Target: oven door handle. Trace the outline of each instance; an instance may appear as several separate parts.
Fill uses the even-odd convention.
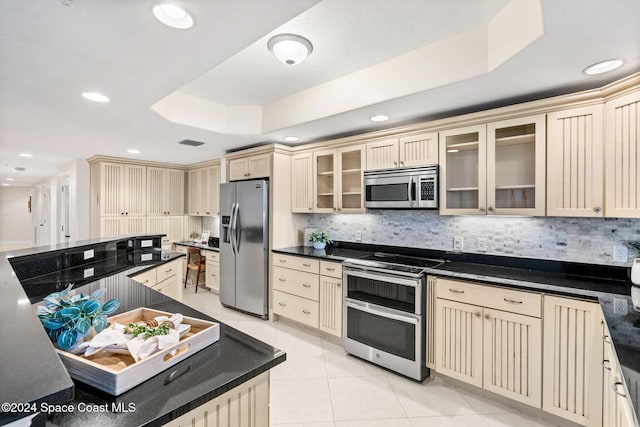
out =
[[[375,306],[375,308],[370,308],[370,305],[366,303],[362,303],[346,298],[345,301],[345,305],[347,306],[370,314],[379,316],[416,325],[420,324],[419,323],[419,319],[412,317],[405,316],[396,314],[395,312],[392,312],[385,308],[380,306]]]
[[[418,279],[415,280],[399,278],[400,277],[395,276],[380,274],[374,274],[358,270],[348,268],[344,268],[343,271],[344,276],[351,276],[374,280],[381,281],[408,286],[416,288],[419,286],[420,280]]]

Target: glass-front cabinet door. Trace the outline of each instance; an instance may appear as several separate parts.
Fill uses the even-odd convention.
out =
[[[508,214],[541,216],[545,215],[545,115],[538,115],[490,123],[487,126],[487,214],[510,215]]]
[[[314,160],[314,193],[315,197],[314,206],[314,212],[319,213],[331,213],[337,211],[337,179],[336,175],[337,165],[336,150],[325,150],[323,151],[314,152],[313,156]]]
[[[365,145],[343,148],[338,150],[339,170],[338,212],[343,213],[357,213],[365,211],[363,201],[363,173],[365,162]]]
[[[486,215],[486,125],[479,125],[449,130],[440,132],[440,173],[441,187],[440,200],[440,213],[452,215]]]

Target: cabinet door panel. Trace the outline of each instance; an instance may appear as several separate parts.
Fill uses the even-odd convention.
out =
[[[338,163],[337,168],[338,172],[337,181],[338,195],[337,193],[338,203],[337,207],[339,213],[360,213],[365,211],[364,206],[364,199],[362,191],[363,187],[363,173],[365,166],[365,146],[361,145],[337,150],[337,157]]]
[[[197,213],[200,215],[211,215],[211,204],[209,187],[210,185],[210,171],[208,168],[198,169],[198,182],[199,180],[198,189],[198,206]]]
[[[147,215],[162,215],[166,214],[165,199],[167,195],[167,189],[165,186],[165,179],[166,171],[164,168],[148,167],[147,170]]]
[[[124,235],[123,224],[124,219],[120,217],[100,217],[100,237],[110,237]]]
[[[399,138],[399,158],[400,166],[407,167],[423,166],[427,165],[438,164],[438,132],[430,133]]]
[[[228,167],[230,168],[228,172],[230,181],[241,180],[247,179],[248,175],[248,163],[246,158],[241,159],[237,159],[229,161]]]
[[[185,187],[184,183],[185,173],[183,170],[171,169],[167,169],[166,171],[164,199],[165,197],[164,209],[168,215],[180,215],[184,214],[184,197]]]
[[[199,173],[197,169],[193,170],[190,170],[188,174],[188,184],[189,192],[188,209],[190,215],[199,215],[196,213],[200,210],[198,205],[199,201]]]
[[[399,166],[398,139],[394,138],[380,141],[371,142],[366,145],[366,169],[369,170],[394,168]]]
[[[219,198],[220,176],[220,166],[213,166],[209,168],[209,195],[210,209],[211,215],[219,215]]]
[[[602,373],[600,365],[603,351],[600,336],[600,309],[599,304],[545,295],[544,299],[543,384],[543,410],[583,425],[592,426],[600,425],[602,414]]]
[[[112,163],[101,163],[100,167],[101,171],[100,182],[100,215],[105,216],[124,215],[124,165]],[[105,235],[101,233],[102,237]]]
[[[294,155],[291,160],[292,164],[291,188],[292,208],[292,212],[307,213],[313,211],[313,168],[312,153],[306,153],[304,154]]]
[[[264,154],[266,155],[261,155],[249,157],[247,161],[248,178],[253,179],[269,177],[271,168],[270,165],[271,154]]]
[[[124,165],[125,179],[124,181],[125,185],[125,202],[124,206],[126,215],[131,216],[142,216],[146,215],[146,166],[130,165]]]
[[[542,363],[541,358],[542,330],[541,319],[484,308],[484,388],[515,400],[540,408],[541,404],[541,375]]]
[[[547,216],[588,217],[602,217],[604,212],[603,188],[604,184],[603,121],[602,106],[598,105],[550,113],[547,119],[548,130],[547,153],[547,179],[549,183],[547,198]]]
[[[319,320],[319,329],[339,337],[342,337],[343,294],[342,285],[342,280],[333,277],[325,276],[320,276]]]
[[[441,299],[437,299],[436,304],[437,309],[436,352],[436,370],[440,373],[477,386],[482,387],[483,380],[482,365],[483,356],[482,351],[482,332],[483,324],[481,307]]]
[[[605,217],[617,217],[640,218],[640,91],[606,103],[606,137],[605,146],[607,175],[606,180],[606,202]]]
[[[315,197],[314,206],[314,212],[319,213],[332,213],[337,211],[337,176],[336,178],[337,165],[336,150],[325,150],[313,152],[314,165],[314,192]]]
[[[124,223],[124,234],[146,234],[146,217],[127,217],[123,219]]]

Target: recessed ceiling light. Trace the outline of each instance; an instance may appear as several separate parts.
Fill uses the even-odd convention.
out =
[[[6,183],[2,183],[2,186],[10,186],[10,184]]]
[[[194,20],[188,11],[172,4],[156,4],[152,9],[152,13],[159,21],[168,26],[177,29],[188,29],[194,26]]]
[[[299,138],[295,136],[286,136],[282,139],[287,142],[295,142],[299,140]]]
[[[385,121],[389,119],[389,116],[383,114],[379,114],[370,117],[370,120],[376,122],[380,122]]]
[[[15,181],[15,179],[13,178],[6,178],[7,181]]]
[[[33,154],[25,153],[19,153],[19,156],[22,157],[29,158],[33,157]]]
[[[456,153],[460,151],[457,149],[448,149],[447,152],[450,153]]]
[[[131,154],[140,154],[140,151],[136,149],[128,149],[127,152]]]
[[[583,70],[583,73],[589,75],[595,75],[600,74],[617,69],[624,64],[624,60],[620,59],[609,59],[611,60],[602,61],[589,66]]]
[[[105,103],[110,101],[110,99],[104,95],[100,93],[96,92],[83,92],[82,95],[84,98],[95,102]]]

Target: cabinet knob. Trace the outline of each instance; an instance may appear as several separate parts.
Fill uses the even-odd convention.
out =
[[[312,208],[310,207],[307,209],[310,211],[312,211]]]
[[[398,162],[395,161],[393,162],[394,166],[398,166]]]
[[[601,208],[599,207],[595,207],[593,208],[594,212],[599,213],[601,210]]]
[[[334,206],[333,211],[337,211],[337,207],[336,209]]]
[[[486,320],[490,320],[491,318],[489,314],[485,314],[485,316],[484,316]]]
[[[494,208],[490,206],[487,210],[489,211],[487,212],[494,212]]]
[[[481,212],[485,212],[485,208],[484,207],[480,207],[479,210]]]
[[[619,381],[616,381],[611,387],[614,392],[620,396],[624,398],[626,397],[626,394],[619,391],[618,386],[623,386],[623,383]]]
[[[483,316],[482,315],[481,312],[477,312],[473,314],[475,315],[475,316],[479,318]]]
[[[121,212],[121,215],[124,215],[124,212]]]
[[[211,214],[209,213],[211,212],[206,212],[207,215]]]
[[[602,367],[607,370],[611,371],[610,362],[609,360],[605,359],[601,362]]]
[[[405,165],[404,161],[400,161],[400,165],[403,166]]]

